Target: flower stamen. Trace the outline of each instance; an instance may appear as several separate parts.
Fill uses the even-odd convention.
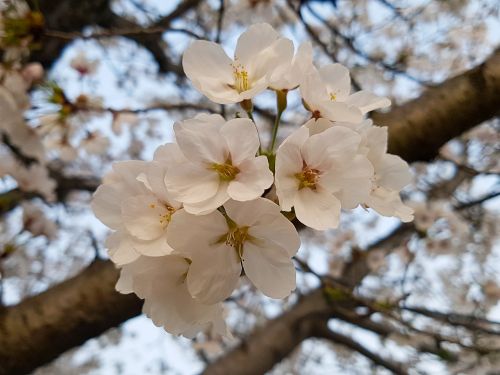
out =
[[[214,163],[209,168],[217,172],[221,181],[232,181],[240,171],[236,166],[233,166],[230,160],[227,160],[224,164],[220,164]]]
[[[304,166],[302,171],[294,175],[299,182],[299,190],[303,189],[304,188],[309,188],[313,190],[317,189],[316,188],[316,185],[318,181],[320,176],[320,172],[316,169],[308,167],[309,166]]]
[[[233,70],[234,84],[232,87],[239,93],[246,91],[250,89],[250,85],[249,80],[248,73],[241,64],[234,65],[233,63]]]

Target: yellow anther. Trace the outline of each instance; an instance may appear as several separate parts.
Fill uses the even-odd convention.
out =
[[[238,64],[239,65],[233,65],[233,70],[234,84],[233,88],[237,90],[240,93],[246,91],[250,89],[250,86],[248,72],[244,69],[242,65]]]
[[[320,172],[316,169],[309,168],[308,166],[304,166],[302,171],[298,173],[295,174],[296,179],[299,181],[299,190],[305,188],[309,188],[313,190],[315,190],[320,174]]]
[[[232,181],[240,171],[239,170],[238,168],[232,165],[230,159],[223,164],[219,164],[215,163],[210,166],[210,169],[215,170],[218,174],[221,181]]]

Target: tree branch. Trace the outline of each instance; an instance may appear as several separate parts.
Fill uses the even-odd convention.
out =
[[[313,333],[314,337],[321,338],[331,341],[332,344],[337,344],[342,345],[352,350],[361,354],[372,361],[376,365],[383,367],[398,375],[404,375],[409,374],[402,364],[388,360],[371,351],[364,346],[358,343],[349,337],[332,331],[328,327],[326,323],[318,323],[314,325],[312,333]]]
[[[118,275],[111,262],[99,262],[83,271],[80,275],[23,302],[19,305],[5,308],[0,314],[0,374],[11,374],[27,372],[51,360],[63,352],[76,346],[139,313],[139,302],[135,297],[119,295],[113,288]],[[500,100],[500,52],[496,52],[482,65],[447,81],[416,99],[385,114],[375,114],[376,123],[389,126],[390,136],[390,151],[400,155],[409,162],[417,160],[428,160],[436,155],[440,146],[447,141],[493,116],[497,113]],[[261,373],[272,367],[275,361],[287,355],[306,335],[297,312],[309,313],[326,305],[320,291],[316,290],[279,318],[270,322],[247,340],[244,348],[240,347],[229,353],[211,366],[222,370],[218,363],[238,363],[237,371],[256,365]],[[315,305],[314,309],[304,307]]]

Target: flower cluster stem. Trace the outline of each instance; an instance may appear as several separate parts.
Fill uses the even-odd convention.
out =
[[[272,154],[274,151],[278,130],[282,114],[287,106],[287,91],[276,91],[277,114],[275,120],[273,129],[271,142],[269,150],[269,154]]]

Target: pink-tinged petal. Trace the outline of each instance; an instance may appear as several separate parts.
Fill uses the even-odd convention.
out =
[[[305,127],[301,127],[291,134],[278,149],[276,156],[275,181],[278,196],[281,207],[284,211],[289,211],[293,205],[293,201],[299,185],[298,181],[294,175],[301,172],[303,167],[303,160],[301,152],[301,147],[305,143],[309,136],[309,130]]]
[[[385,154],[376,165],[377,184],[382,187],[399,191],[406,186],[412,181],[412,176],[407,162],[406,162],[398,156],[390,154]]]
[[[240,36],[238,39],[235,51],[235,62],[246,66],[254,61],[257,55],[277,41],[280,36],[277,31],[272,28],[272,26],[266,23],[259,23],[251,26],[244,32]]]
[[[302,154],[307,165],[313,168],[321,169],[322,164],[326,163],[328,158],[339,157],[354,156],[361,140],[361,136],[357,133],[349,128],[338,126],[334,126],[318,134],[311,136],[304,144],[302,148]]]
[[[253,56],[251,60],[248,64],[248,69],[249,77],[254,81],[266,76],[266,83],[269,84],[271,79],[275,78],[277,74],[284,74],[286,71],[293,57],[294,50],[293,43],[291,40],[285,38],[281,38],[257,55]]]
[[[250,227],[263,222],[265,223],[274,220],[278,215],[281,216],[279,206],[267,199],[263,198],[258,198],[252,201],[242,202],[231,200],[224,205],[227,214],[240,228],[245,226]]]
[[[330,191],[340,200],[342,208],[347,209],[352,209],[360,204],[364,203],[369,195],[371,187],[371,181],[374,171],[372,165],[364,155],[358,155],[353,158],[343,163],[339,163],[336,168],[333,169],[321,176],[320,181],[321,186]]]
[[[308,128],[311,136],[322,133],[324,131],[334,126],[335,123],[334,123],[329,120],[324,118],[320,118],[316,119],[313,118],[308,121],[303,125]]]
[[[387,107],[391,105],[391,101],[385,97],[381,97],[366,91],[359,91],[351,95],[350,95],[346,101],[347,103],[360,109],[363,114],[365,114],[373,110]]]
[[[128,234],[121,231],[119,231],[110,234],[106,240],[105,245],[108,251],[108,255],[114,263],[118,265],[122,265],[130,263],[134,261],[138,258],[140,254],[134,249],[131,237]]]
[[[189,213],[197,215],[205,215],[214,211],[223,204],[230,199],[228,192],[228,182],[221,182],[219,186],[218,190],[214,196],[206,200],[200,202],[194,203],[188,203],[184,204],[184,209]]]
[[[142,311],[158,326],[162,326],[172,334],[180,334],[186,337],[194,337],[198,332],[217,329],[221,334],[225,334],[226,330],[222,315],[223,310],[221,304],[204,305],[192,298],[188,292],[186,282],[186,274],[189,269],[189,262],[181,256],[175,255],[170,255],[159,258],[141,257],[136,262],[125,266],[122,270],[117,287],[121,292],[133,291],[141,298],[146,299]]]
[[[367,127],[363,134],[364,142],[368,148],[368,152],[367,156],[370,160],[375,162],[381,158],[387,152],[388,138],[388,131],[387,127],[371,126],[372,127]]]
[[[105,225],[112,229],[116,229],[120,228],[122,224],[121,209],[121,198],[115,189],[111,186],[105,184],[98,187],[92,198],[91,207],[96,217]]]
[[[225,141],[219,134],[220,129],[220,125],[211,121],[205,121],[195,118],[174,124],[174,130],[177,142],[182,152],[187,159],[193,162],[200,163],[224,163],[229,155],[229,151]]]
[[[188,257],[199,248],[216,243],[221,237],[227,233],[228,229],[227,223],[224,217],[220,212],[216,211],[206,215],[198,216],[190,214],[181,209],[174,214],[170,223],[167,228],[167,243],[177,252],[185,255]]]
[[[208,169],[208,167],[198,166],[191,163],[187,164],[180,164],[169,169],[165,179],[165,183],[169,192],[177,201],[185,203],[196,203],[204,201],[215,196],[219,190],[220,180],[218,174],[213,170]]]
[[[381,215],[390,217],[393,216],[397,217],[404,222],[410,222],[414,219],[413,214],[413,209],[403,204],[398,192],[381,187],[373,190],[366,204]]]
[[[220,128],[220,135],[225,139],[231,158],[232,164],[236,166],[245,160],[255,158],[257,152],[260,144],[258,134],[254,124],[251,120],[242,118],[230,120]]]
[[[213,42],[207,41],[194,41],[186,50],[183,55],[182,62],[183,68],[186,75],[197,89],[204,94],[217,97],[221,92],[229,91],[237,92],[230,88],[234,81],[232,66],[233,62],[224,51],[221,46]]]
[[[114,173],[114,179],[111,183],[117,182],[119,185],[120,194],[126,193],[129,194],[134,193],[139,194],[147,192],[143,184],[137,181],[137,176],[142,173],[147,169],[148,162],[136,160],[126,161],[114,162],[112,166]]]
[[[341,102],[336,102],[329,100],[324,100],[317,103],[317,107],[316,109],[320,112],[320,116],[332,121],[341,121],[353,123],[360,123],[363,119],[363,114],[357,107],[351,106],[345,103]]]
[[[347,99],[350,92],[351,87],[351,83],[349,71],[346,67],[338,63],[326,65],[318,69],[322,79],[322,81],[326,84],[329,97],[332,93],[335,97],[335,101],[343,102]]]
[[[278,246],[274,242],[260,240],[255,243],[251,242],[244,243],[243,260],[243,267],[248,278],[262,293],[269,297],[279,299],[287,297],[296,287],[296,272],[290,256],[286,250]]]
[[[190,294],[197,300],[206,304],[211,304],[223,301],[230,296],[237,286],[241,271],[241,264],[236,249],[223,243],[207,244],[192,251],[190,258],[192,262],[187,277],[187,284]]]
[[[122,207],[122,211],[123,223],[129,233],[135,237],[142,240],[151,240],[156,239],[163,234],[168,222],[165,216],[168,213],[165,207],[157,198],[152,195],[140,195],[131,197],[124,201]]]
[[[294,256],[297,252],[300,246],[300,238],[294,225],[286,218],[282,214],[276,215],[266,217],[266,220],[260,220],[249,229],[249,234],[258,240],[263,239],[270,241],[282,248],[286,250],[290,257]]]
[[[295,200],[295,212],[298,220],[307,226],[317,230],[323,230],[335,228],[339,225],[340,210],[341,206],[339,200],[331,193],[318,187],[315,191],[308,188],[300,189]]]
[[[166,228],[163,234],[159,237],[155,239],[149,241],[145,241],[133,238],[133,246],[137,253],[147,256],[154,257],[158,257],[167,255],[172,253],[173,249],[168,245],[166,238]]]
[[[237,166],[240,171],[234,180],[230,182],[227,191],[228,195],[233,199],[239,201],[246,201],[258,198],[263,194],[265,190],[271,186],[273,182],[273,175],[269,168],[268,161],[266,156],[259,156],[259,157],[247,160]]]
[[[309,110],[313,111],[318,110],[321,103],[325,101],[329,101],[329,94],[326,86],[322,79],[318,70],[313,66],[312,66],[308,74],[303,77],[300,84],[300,91],[303,101],[309,106]]]
[[[176,143],[168,143],[158,147],[155,152],[153,160],[167,166],[171,163],[182,163],[187,161],[187,160]]]
[[[312,45],[310,42],[304,42],[299,47],[297,52],[293,58],[286,53],[282,57],[282,63],[280,63],[277,69],[273,71],[270,87],[275,90],[292,90],[296,88],[300,85],[302,79],[313,66],[312,59],[313,58]],[[292,55],[293,53],[293,45],[292,47]],[[293,59],[290,62],[289,59]]]
[[[165,166],[157,162],[151,162],[146,172],[146,178],[149,184],[152,193],[161,201],[176,209],[180,208],[181,204],[173,198],[172,194],[168,191],[165,182],[166,170]]]

